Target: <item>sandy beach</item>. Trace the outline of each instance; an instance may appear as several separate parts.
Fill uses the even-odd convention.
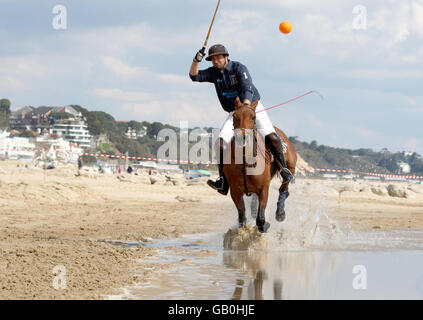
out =
[[[17,167],[15,162],[1,162],[0,170],[0,299],[103,299],[105,295],[118,294],[119,288],[146,280],[153,271],[146,267],[142,273],[133,271],[143,263],[136,260],[156,255],[156,248],[140,245],[129,248],[117,245],[113,241],[147,242],[151,239],[176,238],[186,234],[214,232],[223,232],[235,224],[237,215],[230,196],[223,197],[206,186],[204,179],[197,182],[184,180],[180,174],[167,178],[163,175],[154,177],[158,181],[152,185],[147,174],[102,175],[84,168],[78,176],[76,166],[64,166],[51,170],[43,170],[30,165]],[[288,208],[312,208],[318,205],[324,208],[326,214],[341,227],[363,231],[404,230],[423,231],[423,186],[401,182],[336,181],[299,178],[290,188],[291,195],[287,204]],[[52,284],[55,277],[53,270],[56,266],[64,266],[66,270],[66,289],[55,289]],[[268,216],[273,214],[273,207],[269,205]],[[271,187],[276,191],[276,181]]]

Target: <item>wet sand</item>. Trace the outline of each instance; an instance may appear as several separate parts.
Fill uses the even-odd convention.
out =
[[[171,239],[186,234],[214,232],[223,232],[235,224],[237,215],[230,196],[223,197],[206,186],[204,179],[198,183],[185,181],[181,176],[173,176],[174,184],[163,176],[156,177],[158,181],[153,186],[148,175],[102,175],[84,170],[76,177],[76,167],[67,166],[45,171],[38,168],[16,167],[16,163],[0,162],[0,169],[0,299],[103,299],[107,295],[120,294],[120,288],[147,281],[152,274],[167,266],[160,264],[143,268],[140,260],[157,255],[157,248],[140,245],[127,248],[113,244],[113,241],[147,242],[151,239]],[[363,231],[406,230],[423,231],[423,186],[394,183],[401,198],[389,195],[387,188],[390,183],[370,182],[332,181],[297,179],[297,183],[291,186],[291,195],[287,201],[287,212],[300,208],[312,212],[318,207],[341,227]],[[59,265],[66,267],[66,289],[55,289],[53,268]],[[268,217],[273,215],[274,203],[271,203],[267,212]],[[277,186],[276,180],[272,187],[274,191]]]

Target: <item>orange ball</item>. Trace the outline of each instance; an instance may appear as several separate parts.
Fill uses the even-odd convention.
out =
[[[292,28],[292,26],[290,22],[288,21],[283,21],[279,26],[280,33],[281,32],[285,34],[287,34],[291,32]]]

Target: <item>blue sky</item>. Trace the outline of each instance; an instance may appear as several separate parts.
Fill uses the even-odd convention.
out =
[[[423,155],[422,121],[423,117],[423,0],[382,1],[286,0],[222,0],[209,43],[222,43],[228,48],[231,58],[246,64],[262,97],[263,106],[269,107],[311,90],[318,90],[324,97],[323,102],[316,94],[268,112],[273,124],[281,128],[290,136],[297,136],[302,140],[339,147],[380,149],[386,147],[393,151],[415,151]],[[191,83],[188,74],[193,55],[202,46],[217,0],[145,1],[71,0],[57,1],[43,0],[0,0],[0,35],[2,46],[0,53],[0,96],[11,100],[13,109],[26,106],[79,104],[91,110],[104,110],[119,120],[158,121],[179,125],[179,121],[189,121],[190,126],[221,126],[226,116],[219,104],[212,84]],[[67,10],[67,30],[54,30],[52,8],[63,4]],[[353,8],[360,4],[367,8],[367,29],[359,30],[353,29]],[[282,35],[277,28],[282,20],[290,20],[294,28],[289,35]],[[199,67],[207,68],[211,63],[204,61]]]

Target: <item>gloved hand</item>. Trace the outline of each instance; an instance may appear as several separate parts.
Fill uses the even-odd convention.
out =
[[[194,61],[197,61],[199,63],[201,62],[205,55],[205,47],[203,47],[203,48],[199,50],[196,54],[194,58]]]

